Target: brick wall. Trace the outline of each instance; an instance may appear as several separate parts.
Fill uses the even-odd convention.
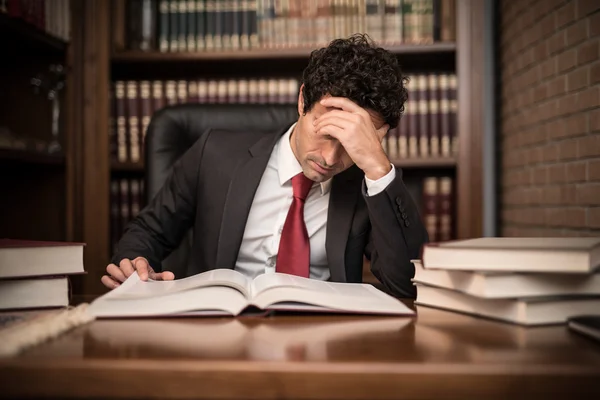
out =
[[[500,91],[502,109],[500,118],[501,168],[502,197],[500,205],[501,219],[501,236],[600,236],[600,0],[555,1],[551,0],[501,0],[499,69],[501,74]]]

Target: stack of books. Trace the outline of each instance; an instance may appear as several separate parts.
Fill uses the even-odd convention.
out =
[[[69,275],[84,273],[83,254],[84,244],[80,243],[55,242],[0,239],[0,310],[15,310],[68,307],[70,299]]]
[[[415,304],[479,316],[527,326],[555,324],[566,324],[569,318],[580,315],[600,315],[600,238],[521,238],[488,237],[435,243],[424,244],[421,259],[413,260],[415,271],[413,282],[417,287],[417,296]]]

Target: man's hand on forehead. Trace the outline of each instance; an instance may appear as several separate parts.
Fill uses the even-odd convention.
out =
[[[338,140],[356,165],[363,170],[368,177],[375,180],[389,172],[391,165],[382,147],[381,143],[390,126],[378,116],[370,113],[347,98],[337,97],[329,97],[319,101],[322,106],[334,109],[325,113],[314,120],[315,132],[320,135],[330,136]]]

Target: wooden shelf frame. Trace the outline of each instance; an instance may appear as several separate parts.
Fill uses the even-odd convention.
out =
[[[137,172],[141,173],[144,172],[144,162],[123,162],[111,161],[111,172]]]
[[[0,34],[4,36],[3,43],[7,40],[12,42],[16,35],[19,39],[19,43],[26,41],[31,46],[37,47],[36,49],[48,52],[62,53],[65,52],[69,44],[62,39],[48,33],[34,25],[22,19],[8,16],[7,14],[0,14]]]
[[[307,59],[315,48],[309,47],[300,47],[296,48],[285,48],[279,49],[263,48],[248,50],[226,51],[188,52],[128,51],[113,52],[111,59],[113,63],[137,63],[160,62],[175,63],[180,62],[205,61],[248,60],[261,59],[266,60]],[[397,55],[447,53],[452,53],[456,52],[456,43],[452,42],[440,42],[428,44],[403,44],[385,47],[392,52]]]

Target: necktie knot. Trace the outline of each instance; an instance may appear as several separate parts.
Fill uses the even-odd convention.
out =
[[[299,173],[292,178],[293,196],[298,198],[302,200],[305,200],[314,182],[308,178],[302,173]]]

